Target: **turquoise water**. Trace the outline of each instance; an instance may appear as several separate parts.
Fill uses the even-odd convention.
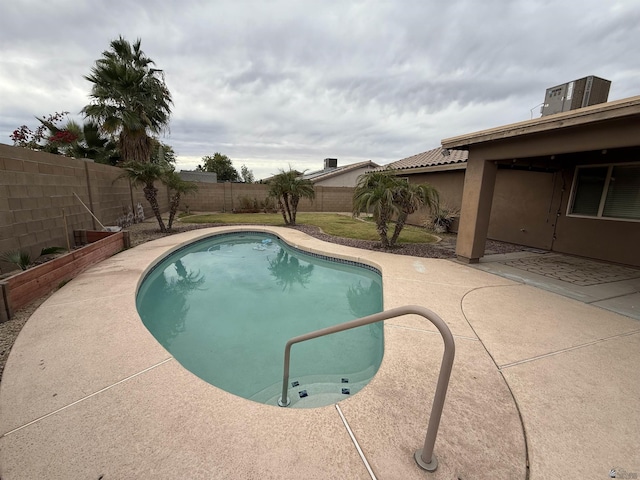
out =
[[[369,269],[305,254],[270,235],[257,233],[225,234],[194,243],[162,260],[143,282],[137,295],[137,307],[144,324],[159,342],[186,368],[209,383],[239,396],[275,405],[281,388],[284,346],[291,337],[382,311],[382,286],[380,274]],[[383,325],[379,323],[293,345],[291,358],[290,397],[302,407],[332,403],[361,389],[377,371],[383,356]]]

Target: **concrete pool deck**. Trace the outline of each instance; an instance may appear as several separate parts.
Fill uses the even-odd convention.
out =
[[[456,357],[436,445],[439,468],[434,474],[418,469],[412,455],[423,444],[443,348],[441,337],[433,325],[414,315],[385,321],[385,355],[378,374],[360,393],[338,404],[374,475],[380,479],[503,479],[608,478],[611,467],[640,476],[640,321],[452,261],[401,256],[362,250],[323,242],[295,230],[272,227],[225,227],[187,232],[146,243],[99,263],[60,289],[36,310],[19,335],[8,360],[0,390],[0,475],[3,480],[43,478],[60,479],[198,478],[285,479],[371,479],[370,475],[335,406],[301,410],[272,407],[233,396],[195,377],[171,357],[142,324],[135,309],[135,291],[142,274],[158,258],[181,244],[218,231],[269,230],[299,248],[376,265],[382,270],[385,309],[411,304],[429,307],[447,322],[456,340]]]

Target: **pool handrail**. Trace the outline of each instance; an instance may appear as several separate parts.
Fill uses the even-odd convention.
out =
[[[432,472],[436,470],[438,465],[437,458],[433,452],[450,377],[455,353],[455,343],[449,327],[436,313],[424,307],[413,305],[409,305],[395,308],[312,332],[292,338],[286,343],[284,357],[284,371],[281,397],[278,401],[278,406],[285,407],[291,404],[287,394],[290,369],[290,354],[291,348],[294,344],[331,334],[409,314],[420,315],[436,326],[442,336],[444,343],[444,350],[430,417],[427,431],[423,448],[418,450],[414,454],[415,461],[422,469]]]

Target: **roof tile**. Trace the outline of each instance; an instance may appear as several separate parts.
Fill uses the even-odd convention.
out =
[[[463,163],[467,161],[468,155],[468,151],[464,150],[449,150],[449,155],[445,155],[442,148],[438,148],[414,155],[391,163],[386,165],[382,168],[375,170],[392,169],[400,170],[424,167],[445,165]]]

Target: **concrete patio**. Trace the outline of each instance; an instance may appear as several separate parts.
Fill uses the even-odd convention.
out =
[[[640,383],[637,367],[640,359],[640,322],[636,319],[524,283],[520,278],[499,276],[479,268],[520,268],[495,262],[475,268],[452,261],[392,255],[325,243],[295,230],[272,227],[224,227],[184,233],[140,245],[92,267],[56,292],[31,316],[12,349],[0,388],[0,476],[3,480],[22,479],[236,478],[243,479],[372,479],[335,406],[301,410],[272,407],[233,396],[195,377],[171,357],[142,324],[135,309],[135,292],[142,275],[160,256],[203,235],[232,230],[267,230],[299,248],[376,265],[383,273],[385,309],[410,304],[421,305],[436,311],[448,324],[456,340],[456,358],[435,450],[440,466],[434,474],[418,469],[412,455],[423,444],[443,348],[438,330],[420,317],[408,316],[385,321],[385,355],[378,374],[359,394],[338,403],[372,473],[379,479],[606,479],[611,468],[640,475]],[[638,279],[626,278],[625,288],[637,288]],[[591,289],[596,299],[597,285],[576,285]]]

